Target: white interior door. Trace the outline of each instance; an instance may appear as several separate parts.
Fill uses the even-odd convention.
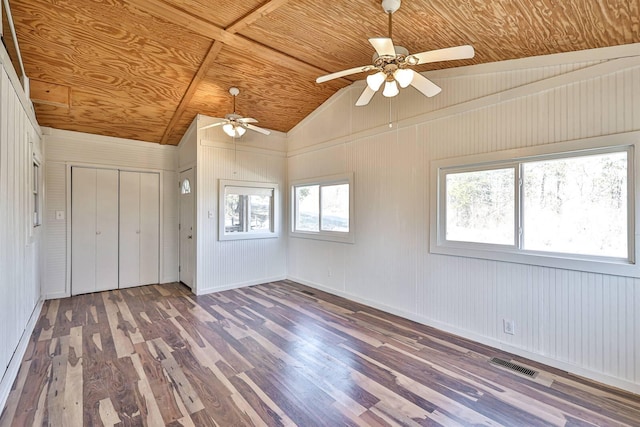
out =
[[[180,173],[180,264],[179,273],[180,281],[189,287],[193,289],[193,283],[195,267],[195,257],[194,214],[195,195],[194,174],[193,168]]]
[[[119,271],[119,288],[125,288],[139,285],[140,255],[140,174],[136,172],[120,171],[120,208],[119,215],[120,220]]]
[[[96,222],[97,226],[96,237],[96,286],[95,291],[109,290],[118,288],[118,183],[118,170],[97,169],[96,174],[97,191],[96,208]]]
[[[153,173],[120,171],[120,213],[119,288],[125,288],[159,282],[159,174]]]
[[[110,289],[117,289],[118,282],[118,170],[73,167],[71,173],[71,294],[75,295]]]
[[[139,281],[141,285],[159,283],[159,214],[160,210],[159,189],[159,174],[155,173],[140,173],[140,239],[140,250],[139,254],[140,266]]]

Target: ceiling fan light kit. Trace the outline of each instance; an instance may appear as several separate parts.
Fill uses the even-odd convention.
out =
[[[440,92],[441,88],[431,81],[411,68],[417,65],[442,61],[466,59],[474,58],[475,53],[473,47],[466,45],[424,52],[411,55],[405,47],[393,45],[392,36],[392,16],[399,8],[402,0],[382,0],[382,9],[389,15],[388,32],[388,37],[369,38],[370,43],[376,51],[373,57],[372,65],[361,66],[318,77],[315,82],[320,83],[358,73],[376,71],[366,77],[367,86],[357,101],[355,106],[362,106],[367,105],[384,82],[383,97],[394,97],[400,93],[398,86],[403,89],[411,85],[425,96],[430,97],[434,96]]]
[[[233,113],[227,114],[225,116],[225,120],[220,122],[215,123],[199,128],[202,130],[218,126],[222,126],[222,130],[229,136],[233,138],[240,138],[245,134],[247,129],[258,132],[264,135],[269,135],[270,131],[251,124],[252,123],[257,123],[258,121],[253,118],[245,118],[237,114],[235,102],[236,97],[240,92],[237,87],[230,87],[229,92],[233,97]]]
[[[244,127],[236,125],[230,124],[232,123],[227,123],[222,126],[223,131],[229,136],[233,138],[238,138],[242,136],[243,136],[246,131]]]

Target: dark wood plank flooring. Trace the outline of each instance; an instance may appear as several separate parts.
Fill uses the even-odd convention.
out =
[[[640,425],[640,396],[627,393],[523,359],[514,360],[541,372],[534,380],[489,364],[491,356],[513,361],[512,355],[325,293],[287,281],[283,281],[196,297],[180,284],[149,286],[46,301],[6,406],[0,418],[0,426],[98,426],[102,425],[195,426],[317,426],[367,425],[442,426],[486,425],[491,426],[579,426]]]

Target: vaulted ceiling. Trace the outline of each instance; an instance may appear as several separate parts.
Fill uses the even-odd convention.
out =
[[[32,96],[40,125],[165,144],[177,144],[197,113],[220,118],[233,110],[228,88],[238,86],[237,113],[257,118],[261,127],[287,132],[340,88],[365,77],[363,73],[321,84],[314,83],[320,75],[370,63],[373,50],[367,38],[387,35],[387,18],[378,0],[11,0],[10,3],[27,76],[31,78]],[[476,51],[475,59],[418,66],[419,71],[640,42],[640,0],[404,0],[399,11],[394,14],[393,41],[413,53],[465,44],[472,44]]]

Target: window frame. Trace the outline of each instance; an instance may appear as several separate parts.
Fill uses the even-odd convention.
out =
[[[290,220],[289,235],[293,237],[329,241],[341,243],[355,243],[355,215],[354,178],[353,173],[345,173],[326,176],[297,180],[290,182]],[[348,184],[349,188],[349,232],[321,230],[322,219],[322,187],[337,185],[343,184]],[[319,214],[318,221],[319,231],[312,231],[296,230],[296,220],[297,208],[296,187],[311,186],[318,185],[318,210]]]
[[[226,180],[221,179],[219,182],[218,231],[218,241],[224,241],[243,240],[277,238],[279,235],[279,187],[277,183],[271,183],[248,181]],[[254,232],[250,231],[236,232],[226,232],[225,227],[225,201],[227,192],[226,189],[231,187],[236,188],[238,187],[247,188],[249,192],[252,190],[259,192],[266,190],[272,190],[270,217],[270,231],[266,232],[264,231]]]
[[[31,209],[31,224],[32,228],[36,228],[42,226],[42,198],[41,185],[42,163],[36,154],[32,154],[31,169]]]
[[[430,252],[434,254],[459,256],[591,272],[640,277],[640,269],[636,264],[636,249],[639,243],[634,231],[638,220],[635,202],[635,191],[639,187],[636,174],[638,160],[635,154],[636,145],[640,140],[640,131],[532,147],[431,161],[431,183]],[[523,236],[526,231],[521,228],[524,213],[522,209],[523,201],[521,173],[524,164],[532,162],[610,153],[627,151],[627,245],[628,257],[624,258],[529,250],[523,249]],[[453,172],[457,173],[464,172],[515,167],[514,238],[514,246],[446,240],[446,175]]]

